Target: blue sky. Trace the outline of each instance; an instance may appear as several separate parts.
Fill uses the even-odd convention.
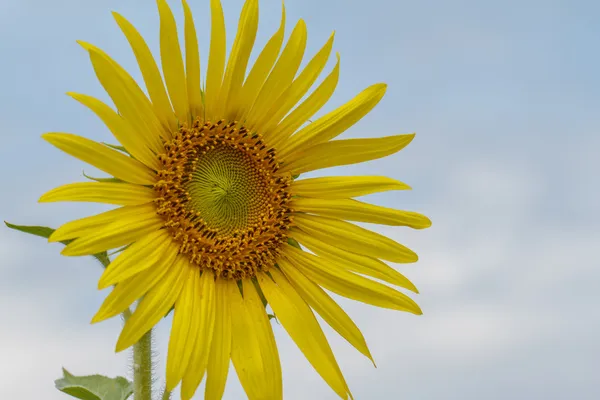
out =
[[[313,54],[336,29],[334,49],[342,54],[339,88],[322,113],[342,104],[371,83],[388,82],[388,93],[374,111],[345,133],[345,137],[372,137],[417,131],[414,142],[399,154],[367,164],[323,172],[335,174],[386,174],[412,185],[413,191],[372,195],[367,199],[377,204],[423,212],[431,217],[434,226],[426,231],[381,227],[376,229],[415,249],[421,257],[418,264],[398,266],[422,291],[417,298],[425,313],[420,317],[372,308],[346,299],[339,301],[362,329],[376,361],[377,369],[329,329],[325,329],[356,399],[581,399],[600,399],[598,372],[600,325],[600,265],[595,248],[600,240],[600,193],[594,181],[600,166],[600,123],[600,3],[591,1],[397,1],[287,0],[288,34],[297,18],[306,20],[309,34],[307,54]],[[135,59],[109,12],[114,9],[133,21],[156,52],[158,45],[158,15],[153,1],[0,0],[0,167],[3,182],[0,217],[11,222],[53,226],[104,209],[91,204],[36,204],[41,193],[64,183],[81,180],[81,170],[95,171],[46,144],[39,136],[48,131],[71,132],[110,142],[110,134],[93,115],[63,93],[76,91],[107,99],[76,39],[86,40],[103,48],[139,79]],[[75,374],[127,374],[128,355],[112,353],[121,324],[117,318],[93,327],[88,323],[106,294],[95,289],[101,270],[92,259],[61,257],[59,246],[0,227],[0,356],[0,398],[65,399],[52,385],[63,365]],[[274,327],[282,356],[285,399],[336,399],[280,327]],[[261,0],[259,47],[276,30],[280,14],[280,0]],[[204,66],[208,47],[208,0],[189,0],[196,17]],[[169,319],[157,329],[157,376],[163,377]],[[242,0],[226,0],[224,7],[231,42]],[[225,396],[229,400],[244,398],[236,376],[231,373]],[[179,2],[170,2],[179,20],[182,14]]]

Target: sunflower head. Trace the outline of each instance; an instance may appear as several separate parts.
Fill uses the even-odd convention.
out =
[[[411,298],[393,286],[417,292],[413,283],[385,262],[408,263],[417,261],[417,254],[396,241],[351,222],[361,222],[423,229],[432,223],[419,213],[378,206],[354,199],[371,193],[411,188],[402,182],[382,176],[336,176],[297,179],[300,174],[330,167],[354,164],[388,156],[408,146],[415,134],[403,134],[378,138],[333,140],[375,108],[387,89],[385,84],[373,84],[342,105],[316,119],[309,121],[329,100],[338,84],[340,61],[318,82],[334,48],[332,34],[301,70],[306,44],[306,24],[298,20],[284,45],[285,10],[280,25],[249,67],[249,61],[258,28],[258,0],[247,0],[243,6],[237,32],[227,60],[224,18],[220,0],[211,0],[211,37],[206,74],[202,79],[196,31],[189,5],[183,0],[185,42],[180,46],[175,18],[165,0],[157,0],[160,17],[160,68],[141,35],[130,22],[115,12],[115,18],[134,51],[147,92],[113,59],[92,44],[80,42],[88,53],[96,75],[113,102],[114,108],[90,96],[70,92],[71,96],[94,112],[122,145],[109,146],[72,134],[51,132],[42,136],[55,146],[111,175],[108,181],[71,183],[47,192],[39,201],[88,201],[117,205],[113,210],[67,223],[55,231],[50,241],[69,241],[62,254],[76,257],[124,247],[105,270],[97,285],[102,289],[113,287],[92,322],[114,317],[140,300],[117,341],[117,352],[132,346],[174,307],[165,384],[169,391],[181,384],[182,399],[189,400],[206,376],[205,399],[217,400],[223,393],[231,360],[249,400],[280,400],[283,396],[281,369],[274,333],[262,301],[267,302],[281,324],[319,374],[343,400],[352,396],[314,312],[368,358],[373,359],[360,330],[324,289],[374,306],[420,314],[421,310]]]
[[[259,133],[252,133],[236,122],[227,123],[223,120],[212,123],[197,119],[191,127],[183,126],[173,135],[173,139],[164,144],[165,153],[158,155],[162,167],[157,171],[158,181],[155,185],[157,213],[165,219],[165,227],[179,244],[179,253],[188,255],[191,262],[200,268],[213,270],[217,277],[238,279],[255,277],[257,272],[265,272],[275,264],[281,246],[286,240],[291,221],[291,210],[288,204],[291,198],[289,188],[291,181],[290,173],[280,174],[275,149],[267,147]]]

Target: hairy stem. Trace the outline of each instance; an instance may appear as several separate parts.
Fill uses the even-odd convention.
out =
[[[134,345],[133,352],[133,366],[134,400],[152,400],[152,330],[150,330]],[[110,263],[108,256],[104,251],[104,257],[96,257],[106,269]],[[125,322],[132,316],[132,311],[128,308],[123,311],[122,316]],[[163,399],[170,400],[170,393],[165,390],[165,394],[163,394]]]
[[[153,331],[149,330],[134,346],[133,351],[133,369],[134,375],[133,379],[134,387],[134,400],[152,400],[152,353],[151,344],[152,340],[151,336]]]

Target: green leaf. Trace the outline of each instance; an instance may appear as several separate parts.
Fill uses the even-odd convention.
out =
[[[55,229],[47,227],[39,226],[33,226],[17,225],[9,223],[6,221],[4,221],[5,225],[9,228],[16,230],[45,238],[49,238]],[[106,267],[110,264],[110,260],[108,256],[106,251],[92,255],[105,267]],[[60,242],[65,245],[66,245],[72,242],[74,239],[66,240]]]
[[[133,392],[133,384],[123,377],[110,378],[102,375],[78,376],[73,375],[63,368],[63,378],[55,380],[55,385],[57,389],[73,397],[83,400],[126,400]]]

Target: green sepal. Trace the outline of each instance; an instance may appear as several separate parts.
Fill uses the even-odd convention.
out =
[[[253,278],[252,281],[264,307],[266,308],[268,304],[268,302],[256,278]]]
[[[5,225],[9,228],[48,239],[55,230],[55,229],[47,227],[39,226],[33,226],[17,225],[9,223],[6,221],[4,221]],[[110,262],[106,251],[92,255],[106,268]],[[73,239],[61,241],[60,243],[67,245],[73,241]]]
[[[163,318],[167,318],[171,313],[172,312],[173,312],[175,307],[174,304],[164,316]]]
[[[55,230],[51,228],[47,227],[39,226],[31,226],[15,225],[4,221],[5,225],[9,228],[16,230],[34,235],[45,238],[49,238]]]
[[[121,252],[122,252],[131,246],[131,243],[120,248],[115,250],[107,255],[112,256]]]
[[[63,378],[55,380],[55,385],[57,389],[75,398],[83,400],[125,400],[133,394],[133,384],[123,377],[110,378],[102,375],[76,376],[73,375],[63,368]]]
[[[301,250],[302,250],[301,246],[300,245],[295,239],[291,238],[287,238],[287,240],[288,244]]]
[[[119,145],[115,145],[103,142],[101,143],[107,146],[116,150],[118,150],[127,154],[130,155],[130,154],[125,147]]]
[[[125,182],[117,178],[112,177],[108,178],[97,178],[89,176],[83,171],[82,173],[84,177],[85,177],[90,180],[92,180],[98,182],[120,183],[121,183]]]

